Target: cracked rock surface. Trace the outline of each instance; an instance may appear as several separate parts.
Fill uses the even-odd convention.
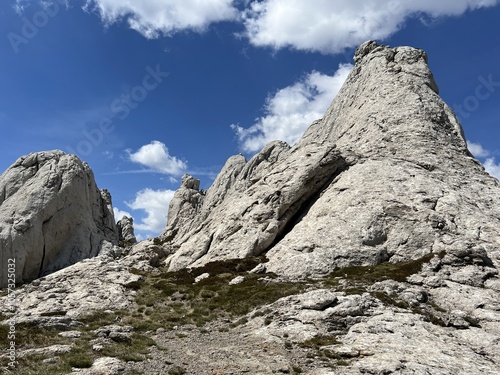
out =
[[[75,156],[66,154],[61,151],[37,152],[20,158],[0,176],[0,264],[7,265],[9,259],[15,258],[16,282],[22,283],[45,275],[73,264],[83,259],[95,256],[99,253],[102,241],[118,242],[117,231],[112,210],[110,194],[105,190],[101,191],[97,188],[92,170]],[[7,287],[7,269],[5,265],[0,271],[0,287]]]
[[[452,111],[438,95],[439,90],[427,63],[425,51],[409,47],[391,48],[367,41],[355,54],[356,64],[343,87],[322,119],[313,123],[298,143],[292,147],[280,142],[272,142],[247,163],[241,155],[230,158],[213,185],[204,196],[193,185],[189,188],[183,184],[172,204],[168,226],[163,237],[171,255],[166,262],[172,270],[205,264],[210,261],[260,255],[265,253],[269,261],[266,265],[268,271],[295,279],[325,275],[337,268],[358,265],[375,265],[385,261],[400,262],[420,258],[426,254],[471,249],[475,252],[482,252],[488,264],[498,266],[500,259],[500,186],[469,153],[461,126]],[[463,269],[455,278],[485,280],[487,275]]]

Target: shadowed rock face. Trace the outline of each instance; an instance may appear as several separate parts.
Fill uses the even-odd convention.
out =
[[[116,242],[118,238],[111,203],[111,195],[105,190],[101,191],[97,188],[92,171],[87,164],[83,163],[74,155],[67,155],[61,151],[38,152],[21,157],[0,176],[0,264],[6,265],[9,259],[15,259],[16,269],[16,282],[20,283],[37,278],[98,254],[103,240]],[[7,283],[6,268],[1,269],[0,287],[5,287]]]
[[[133,244],[137,242],[134,232],[133,222],[133,218],[126,216],[125,215],[122,219],[117,222],[117,227],[120,241],[125,244]]]
[[[176,207],[195,198],[196,204],[191,204],[188,216],[184,217],[181,210],[172,210],[165,234],[169,234],[171,256],[167,262],[172,270],[205,264],[209,261],[266,254],[269,259],[266,270],[295,278],[324,275],[336,268],[354,265],[373,265],[385,261],[397,262],[415,259],[432,252],[451,251],[458,249],[484,253],[496,266],[500,255],[500,237],[497,232],[500,225],[500,188],[497,180],[488,175],[468,151],[462,129],[453,112],[438,95],[439,90],[427,63],[425,51],[409,47],[390,48],[373,42],[368,42],[359,47],[354,58],[356,64],[345,84],[322,119],[312,124],[298,143],[292,148],[282,142],[272,142],[247,163],[241,155],[230,158],[213,185],[203,197],[196,189],[187,194],[183,186],[176,195]]]

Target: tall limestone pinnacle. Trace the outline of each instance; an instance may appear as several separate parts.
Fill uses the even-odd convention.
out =
[[[426,52],[410,47],[391,48],[369,41],[359,47],[354,57],[355,67],[323,118],[312,124],[298,143],[292,147],[282,142],[273,142],[247,162],[243,156],[235,156],[229,159],[212,186],[204,195],[194,186],[183,185],[177,193],[169,217],[169,223],[163,235],[172,254],[167,260],[170,269],[175,270],[188,266],[199,266],[211,261],[265,254],[270,261],[266,264],[267,271],[294,278],[326,275],[335,268],[356,265],[374,265],[385,261],[398,262],[416,259],[431,253],[465,251],[497,266],[500,259],[500,186],[469,153],[461,126],[453,112],[438,95],[439,89],[428,66]]]
[[[0,263],[6,266],[0,272],[0,287],[7,287],[7,264],[11,264],[10,258],[15,260],[16,283],[21,283],[32,280],[73,264],[83,259],[95,256],[99,253],[104,240],[114,243],[118,242],[118,234],[111,205],[111,197],[108,191],[97,189],[92,170],[75,156],[56,151],[38,152],[20,158],[0,176]]]

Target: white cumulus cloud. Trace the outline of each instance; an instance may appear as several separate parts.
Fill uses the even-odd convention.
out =
[[[377,1],[355,0],[344,1],[320,0],[264,0],[260,1],[252,1],[243,16],[246,30],[245,34],[254,46],[267,46],[277,49],[289,47],[300,50],[317,51],[324,53],[338,53],[347,48],[354,47],[369,39],[385,39],[398,31],[409,17],[421,17],[425,15],[432,18],[461,15],[467,11],[497,5],[500,0],[423,0],[419,1],[401,0],[385,0]]]
[[[246,152],[250,153],[258,151],[269,142],[275,140],[281,140],[293,145],[300,138],[309,125],[315,120],[322,118],[325,112],[345,81],[352,68],[350,64],[342,64],[332,77],[315,71],[308,74],[304,79],[278,91],[273,95],[268,97],[264,109],[266,115],[257,119],[255,124],[247,128],[236,125],[230,125],[236,133],[242,149]]]
[[[484,149],[481,144],[468,141],[467,140],[467,145],[470,152],[477,158],[484,158],[489,156],[490,155],[489,151]]]
[[[185,29],[200,31],[206,28],[209,24],[226,20],[235,20],[238,16],[238,12],[233,5],[234,0],[86,0],[84,9],[97,11],[105,23],[110,24],[125,19],[131,28],[139,32],[147,38],[154,38],[164,35],[169,35]]]
[[[131,150],[127,150],[130,161],[140,164],[149,168],[153,171],[176,176],[181,175],[185,172],[187,165],[184,161],[170,155],[168,149],[164,143],[155,140],[149,144],[142,146],[137,152],[131,152]]]
[[[494,157],[490,157],[491,152],[483,147],[480,143],[475,143],[467,140],[467,145],[470,151],[475,157],[483,160],[482,163],[486,171],[492,176],[500,180],[500,163],[497,163]]]
[[[160,234],[164,229],[166,227],[169,204],[175,192],[172,190],[153,190],[148,188],[138,192],[133,202],[128,202],[127,205],[133,210],[144,210],[147,216],[139,222],[134,224],[134,228],[139,231],[147,232],[156,235]]]
[[[500,163],[496,163],[495,159],[493,158],[488,158],[483,164],[485,168],[486,171],[492,176],[500,180]]]
[[[128,212],[127,211],[123,211],[117,208],[118,207],[113,207],[114,216],[116,221],[118,221],[122,219],[125,216],[133,218],[133,216]]]

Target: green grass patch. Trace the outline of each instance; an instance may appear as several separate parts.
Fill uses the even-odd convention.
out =
[[[179,366],[175,366],[168,370],[168,375],[183,375],[187,373],[185,369]]]
[[[339,269],[331,273],[325,280],[325,284],[331,286],[337,286],[339,278],[345,279],[355,284],[370,285],[382,281],[391,279],[400,282],[406,282],[408,277],[421,271],[423,264],[428,263],[436,254],[430,253],[421,258],[409,262],[395,263],[385,262],[375,266],[356,266]]]
[[[109,345],[104,346],[102,353],[104,356],[113,357],[117,358],[125,362],[133,361],[134,362],[139,362],[145,360],[147,355],[149,354],[149,348],[156,344],[152,339],[144,335],[134,333],[132,335],[132,339],[130,343],[113,343]]]
[[[94,362],[95,356],[89,344],[80,340],[76,346],[70,353],[62,355],[60,358],[63,363],[67,364],[71,367],[80,368],[90,368]]]
[[[67,374],[71,373],[72,368],[68,363],[64,362],[59,358],[55,358],[53,363],[48,363],[43,361],[50,358],[47,356],[29,356],[31,357],[18,358],[17,366],[13,370],[10,366],[8,374],[35,375],[45,374],[43,375],[54,375]],[[0,366],[7,366],[7,363],[0,363]]]
[[[71,352],[50,358],[50,362],[45,361],[50,357],[37,355],[18,358],[18,367],[10,373],[28,375],[57,375],[70,373],[72,368],[89,368],[97,358],[106,356],[118,358],[123,361],[143,361],[149,353],[149,348],[156,344],[150,337],[137,333],[133,333],[130,342],[106,344],[101,352],[94,352],[89,342],[96,337],[92,331],[100,327],[111,324],[124,324],[115,322],[116,317],[125,315],[127,311],[118,311],[113,313],[96,312],[81,319],[85,325],[80,327],[81,337],[76,339],[66,338],[59,336],[60,330],[42,328],[34,324],[17,324],[15,334],[16,348],[18,352],[26,349],[47,347],[54,345],[72,345]],[[0,334],[6,337],[9,327],[4,325],[0,325]],[[7,340],[0,340],[0,349],[7,350]],[[0,367],[8,365],[9,359],[2,359],[0,363]]]
[[[263,283],[258,280],[264,276],[247,273],[264,260],[260,258],[247,258],[210,263],[203,267],[190,270],[185,269],[175,272],[164,271],[157,275],[145,275],[137,292],[136,301],[139,306],[134,313],[137,319],[126,318],[123,322],[131,325],[137,330],[142,332],[154,330],[161,327],[168,329],[181,325],[192,324],[201,327],[206,323],[218,318],[237,318],[250,312],[256,308],[273,302],[282,297],[299,293],[304,289],[306,283]],[[244,276],[245,280],[241,284],[229,285],[229,281],[237,276]],[[204,273],[209,273],[210,277],[195,284],[196,277]],[[233,325],[244,324],[240,321]]]
[[[305,341],[299,344],[302,348],[307,348],[312,349],[319,350],[322,348],[321,347],[333,345],[338,345],[341,343],[337,340],[337,336],[321,336],[319,337],[315,337],[311,339]]]
[[[24,324],[16,324],[15,329],[15,336],[16,348],[29,349],[58,344],[66,344],[67,340],[58,336],[59,330],[41,328],[35,324]],[[0,337],[7,338],[10,326],[6,325],[0,325]],[[8,348],[9,342],[11,340],[2,339],[0,342],[0,350],[4,350]]]

